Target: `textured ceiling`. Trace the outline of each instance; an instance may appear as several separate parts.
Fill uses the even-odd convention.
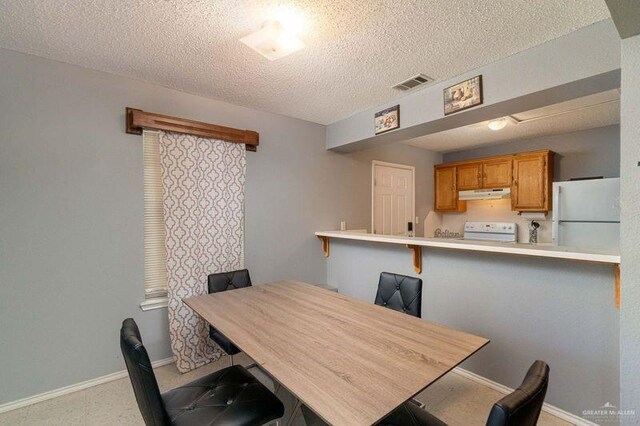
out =
[[[487,121],[432,134],[409,140],[403,143],[410,145],[439,152],[450,152],[503,142],[566,133],[611,125],[620,123],[620,98],[618,90],[608,91],[512,115],[522,122],[517,123],[513,120],[508,120],[506,127],[497,131],[489,130]]]
[[[610,16],[603,0],[429,0],[331,0],[225,0],[128,0],[0,0],[0,47],[153,82],[169,87],[250,107],[326,124],[404,95],[389,87],[418,73],[423,73],[437,80],[444,80],[573,31]],[[259,29],[266,20],[275,18],[283,10],[293,10],[302,17],[301,37],[308,47],[285,58],[270,62],[239,42],[240,38]]]

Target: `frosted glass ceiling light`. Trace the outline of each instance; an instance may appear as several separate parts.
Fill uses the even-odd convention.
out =
[[[302,49],[305,45],[297,36],[294,30],[285,28],[278,20],[273,20],[267,22],[260,30],[240,39],[241,42],[245,44],[271,61],[281,58]]]
[[[502,119],[493,120],[489,122],[488,127],[492,130],[497,131],[502,129],[507,125],[507,121],[506,118],[500,118]]]

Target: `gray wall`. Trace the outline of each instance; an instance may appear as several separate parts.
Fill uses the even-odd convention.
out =
[[[626,410],[635,410],[635,416],[624,418],[624,424],[640,424],[640,266],[640,186],[640,79],[640,35],[622,41],[622,88],[621,121],[622,157],[621,170],[622,174],[621,183],[621,223],[623,231],[621,235],[622,274],[621,279],[622,292],[621,309],[621,382],[622,408]]]
[[[340,220],[346,220],[350,228],[369,228],[371,219],[371,163],[373,159],[416,165],[417,207],[421,217],[432,201],[431,170],[442,156],[412,147],[383,147],[351,154],[338,154],[325,150],[325,126],[227,104],[137,81],[0,49],[0,242],[0,361],[0,404],[124,369],[117,338],[121,320],[133,316],[140,326],[147,347],[153,360],[170,356],[165,309],[143,312],[138,307],[143,298],[143,189],[141,137],[124,134],[124,107],[129,106],[259,132],[261,143],[257,153],[248,153],[246,196],[246,263],[256,283],[288,278],[320,283],[326,283],[326,264],[314,232],[321,229],[339,229]]]
[[[325,126],[235,106],[136,81],[0,49],[0,241],[0,361],[0,404],[124,369],[118,346],[118,331],[121,320],[132,315],[138,322],[153,360],[170,356],[165,309],[143,312],[137,307],[143,299],[143,190],[141,137],[124,134],[124,108],[128,106],[260,132],[261,144],[257,153],[249,153],[246,192],[246,263],[256,283],[285,278],[325,283],[327,268],[314,232],[319,229],[338,229],[340,220],[346,220],[353,228],[370,226],[370,189],[371,159],[410,162],[432,168],[431,154],[417,149],[402,149],[392,155],[384,149],[349,156],[325,151]],[[428,193],[420,193],[419,206],[430,204]]]
[[[401,164],[415,166],[415,201],[416,213],[420,221],[415,228],[415,235],[423,235],[424,219],[433,206],[433,194],[434,190],[433,175],[433,166],[442,162],[442,154],[402,144],[388,144],[382,146],[352,153],[347,155],[357,161],[359,170],[352,170],[358,180],[353,182],[361,188],[350,194],[357,196],[360,203],[367,206],[369,216],[366,226],[362,227],[371,231],[371,164],[372,160],[379,160]],[[358,228],[349,224],[350,229]]]
[[[370,226],[370,159],[410,163],[429,169],[440,157],[425,151],[392,147],[346,155],[326,151],[324,126],[214,101],[141,82],[0,49],[0,184],[0,361],[0,404],[123,369],[117,338],[120,320],[131,315],[139,322],[153,360],[170,356],[165,309],[142,313],[137,306],[143,297],[142,160],[141,139],[123,132],[124,106],[129,106],[261,132],[261,145],[257,153],[248,153],[246,217],[246,261],[256,283],[287,277],[315,282],[350,283],[353,293],[369,300],[380,269],[411,273],[407,250],[364,246],[355,258],[334,243],[328,266],[312,233],[319,229],[336,229],[343,219],[353,228]],[[618,322],[612,319],[612,286],[608,268],[552,262],[553,269],[541,261],[513,259],[497,262],[507,273],[496,282],[484,256],[469,268],[468,257],[425,254],[425,265],[432,283],[439,282],[441,307],[425,300],[426,317],[483,334],[495,341],[466,367],[513,387],[531,359],[548,357],[556,366],[558,380],[552,389],[564,389],[565,381],[591,391],[592,381],[598,381],[601,395],[586,394],[590,409],[592,400],[617,402],[608,390],[616,387]],[[516,309],[525,309],[522,321],[541,322],[555,344],[551,348],[526,341],[509,324],[512,317],[489,318],[494,310],[478,309],[469,298],[464,276],[475,285],[474,299],[493,300],[492,307],[517,316]],[[562,340],[577,345],[590,373],[577,380],[565,359],[578,353]],[[572,410],[575,402],[558,400],[561,390],[551,390],[551,402]],[[529,306],[532,284],[541,286],[540,300]],[[627,336],[637,333],[637,313],[626,311],[632,318]],[[638,347],[626,359],[636,372]],[[427,184],[425,203],[431,205],[431,183]],[[577,280],[567,276],[583,271],[592,272]],[[350,261],[362,261],[365,267],[354,269]],[[598,346],[582,351],[590,338]],[[564,333],[574,325],[578,338]],[[548,289],[537,277],[557,285]],[[591,337],[584,337],[583,325],[590,327]],[[539,318],[533,308],[539,308],[548,315]],[[638,149],[629,137],[626,149]],[[575,299],[583,309],[574,313]],[[553,298],[562,300],[563,312]],[[513,276],[519,276],[518,285],[511,282]],[[622,300],[631,300],[631,290]],[[564,392],[573,399],[574,390]]]
[[[445,162],[456,161],[544,149],[550,149],[556,152],[555,161],[555,181],[564,181],[574,177],[598,176],[611,177],[620,177],[620,125],[610,126],[557,135],[508,142],[462,151],[447,153],[443,156]]]
[[[327,148],[347,151],[389,142],[406,140],[424,135],[500,117],[520,111],[525,111],[598,92],[619,87],[620,49],[619,39],[613,20],[607,19],[489,64],[444,81],[440,81],[387,103],[364,110],[328,126],[327,135]],[[443,116],[442,89],[480,74],[482,75],[484,91],[482,105],[460,113]],[[372,121],[375,112],[396,104],[400,104],[402,128],[375,137]]]
[[[584,410],[596,410],[608,401],[617,406],[619,399],[619,381],[618,372],[619,322],[618,311],[614,306],[612,266],[585,263],[478,253],[464,253],[426,248],[423,252],[423,312],[424,319],[467,331],[490,339],[491,343],[463,363],[462,367],[502,384],[515,388],[521,381],[530,364],[538,358],[550,363],[551,377],[546,402],[578,415]],[[388,271],[414,276],[410,252],[402,246],[340,240],[333,240],[328,265],[328,283],[338,287],[340,292],[369,301],[374,301],[379,272]]]

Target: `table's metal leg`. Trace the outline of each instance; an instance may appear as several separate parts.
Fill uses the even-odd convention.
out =
[[[298,399],[296,399],[296,402],[293,410],[288,420],[287,421],[286,426],[290,426],[293,422],[295,418],[297,413],[300,411],[301,407],[301,401]]]
[[[284,417],[275,421],[278,426],[281,424],[288,426],[290,426],[295,419],[296,414],[301,410],[301,402],[291,394],[284,389],[280,383],[276,380],[267,372],[263,369],[256,362],[252,362],[252,363],[244,367],[248,370],[255,368],[264,374],[267,378],[271,380],[273,384],[273,392],[282,400],[291,398],[295,398],[294,407],[291,414],[285,422]]]
[[[418,406],[419,408],[424,409],[425,409],[426,405],[420,401],[414,398],[413,398],[409,400],[409,402],[414,404]]]

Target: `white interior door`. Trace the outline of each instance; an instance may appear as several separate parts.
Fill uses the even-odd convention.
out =
[[[413,222],[415,215],[414,168],[410,166],[373,161],[373,202],[372,215],[373,233],[388,235],[407,235],[407,222]]]

